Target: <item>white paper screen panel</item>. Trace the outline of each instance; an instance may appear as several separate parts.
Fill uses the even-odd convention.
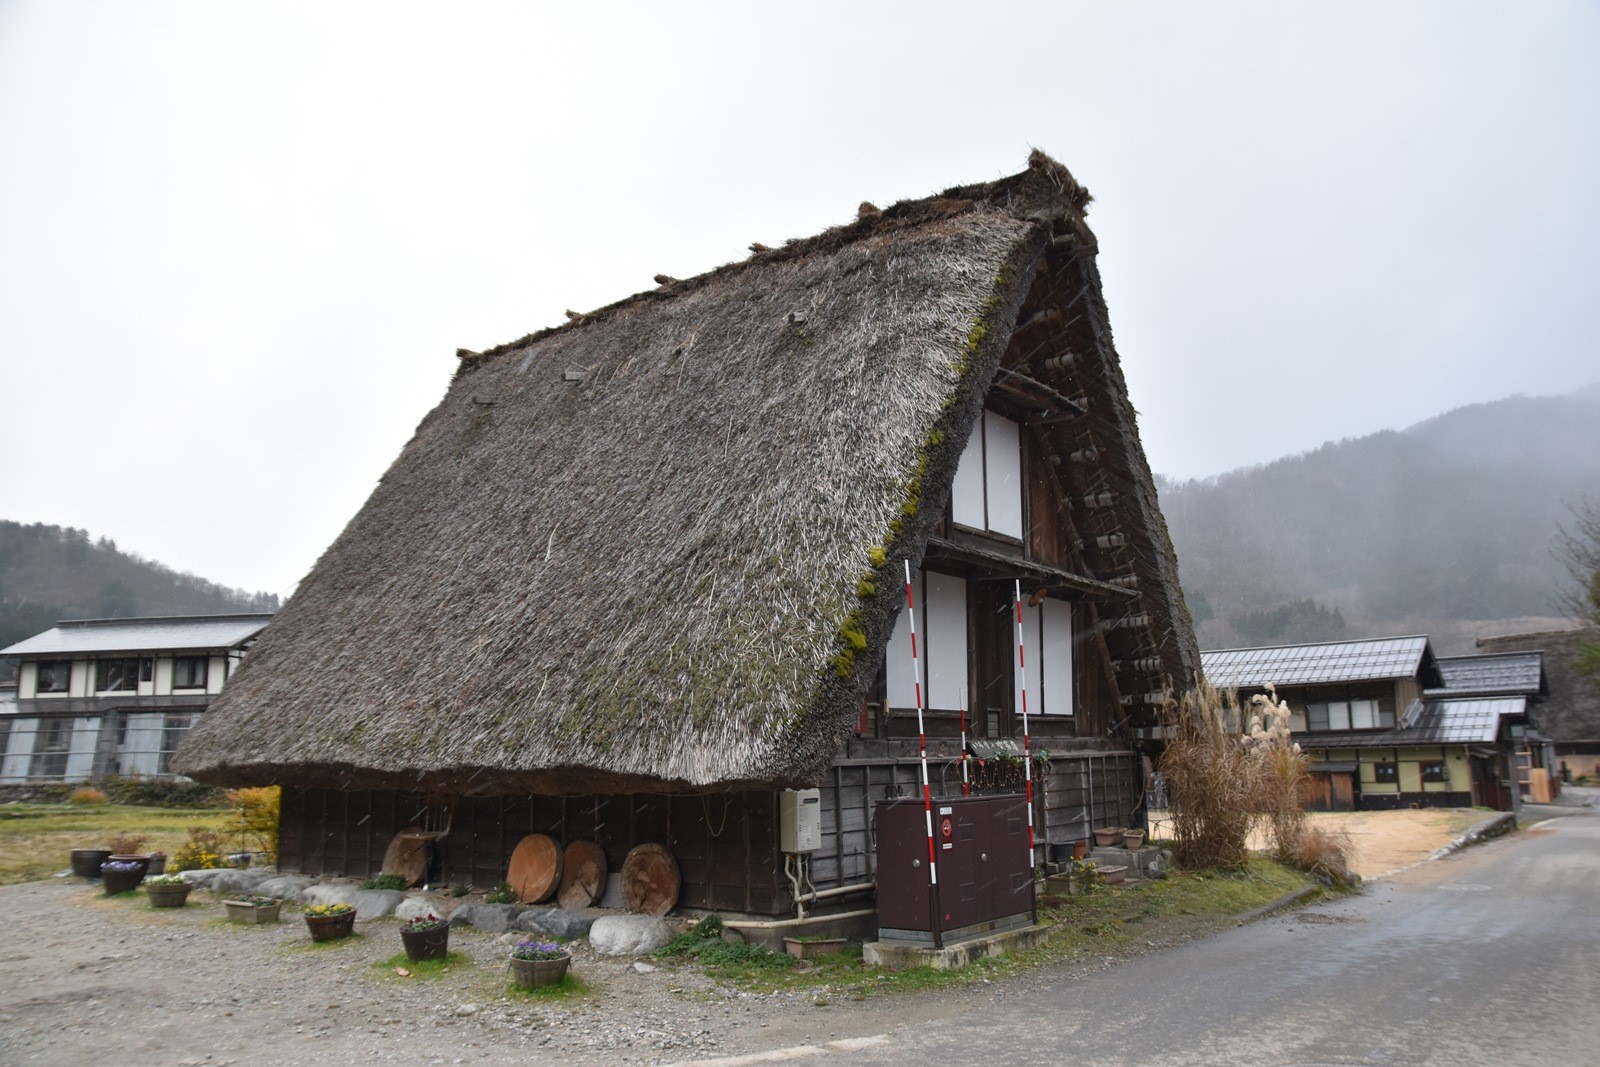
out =
[[[928,709],[954,711],[961,709],[968,685],[967,610],[967,583],[963,579],[934,572],[924,572],[924,593],[926,602],[927,650],[925,705]]]
[[[916,706],[911,655],[910,631],[907,612],[902,608],[898,615],[886,655],[887,696],[890,707],[909,708]],[[926,632],[926,614],[922,576],[919,572],[913,575],[914,600],[916,609],[916,631],[919,636],[918,649],[919,656],[924,652],[925,642],[920,639]]]
[[[1042,615],[1042,646],[1041,665],[1044,675],[1041,703],[1041,713],[1057,715],[1070,715],[1074,713],[1073,698],[1072,613],[1070,603],[1047,598],[1041,605]]]
[[[958,465],[952,488],[952,517],[954,522],[978,530],[985,529],[983,438],[983,420],[980,416]]]
[[[983,421],[985,440],[985,480],[988,527],[992,532],[1022,538],[1022,504],[1020,430],[1017,423],[991,412],[986,412]]]

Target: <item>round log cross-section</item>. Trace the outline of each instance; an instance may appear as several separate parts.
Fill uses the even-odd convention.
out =
[[[673,856],[662,844],[647,843],[637,846],[629,852],[622,867],[621,878],[625,904],[630,911],[657,916],[664,915],[674,907],[678,900],[681,882],[678,866]]]
[[[541,834],[530,834],[521,839],[512,853],[508,870],[507,881],[517,895],[518,901],[525,904],[539,903],[547,899],[560,883],[562,872],[562,848],[548,836]]]
[[[580,840],[569,843],[563,854],[563,869],[556,902],[563,908],[576,910],[592,906],[602,895],[606,884],[607,862],[603,851],[596,842]]]
[[[381,873],[403,878],[407,887],[417,884],[426,873],[428,865],[429,837],[422,832],[421,827],[409,826],[397,833],[388,845],[382,862]]]

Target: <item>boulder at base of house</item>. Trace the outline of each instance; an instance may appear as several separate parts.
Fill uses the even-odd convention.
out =
[[[672,926],[663,919],[646,915],[629,914],[625,915],[606,915],[594,921],[589,932],[589,941],[596,954],[602,956],[635,956],[647,954],[665,946],[675,936]]]
[[[430,916],[442,918],[447,916],[448,910],[429,898],[421,896],[409,896],[396,907],[394,913],[396,919],[405,922],[415,918]]]
[[[469,925],[488,932],[501,933],[509,930],[517,917],[524,909],[523,905],[509,904],[471,904],[458,907],[450,916],[451,926]]]
[[[559,908],[533,908],[517,916],[514,925],[516,929],[562,940],[573,940],[589,937],[592,926],[600,916],[596,914]]]
[[[282,900],[298,900],[303,891],[315,883],[315,879],[309,876],[292,874],[269,877],[260,882],[254,890],[255,895],[267,896]]]
[[[302,892],[299,899],[302,904],[327,904],[342,903],[354,906],[358,920],[366,920],[390,915],[404,899],[404,894],[395,890],[366,890],[349,886],[311,885]]]

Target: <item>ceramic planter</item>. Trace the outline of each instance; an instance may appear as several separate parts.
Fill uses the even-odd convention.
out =
[[[76,876],[88,879],[99,879],[101,875],[101,867],[111,856],[111,850],[100,848],[71,849],[71,869]]]
[[[844,938],[826,938],[804,939],[786,937],[784,940],[787,953],[798,959],[805,960],[814,958],[823,954],[840,951],[848,941]]]
[[[1093,830],[1096,845],[1102,847],[1113,847],[1121,844],[1124,832],[1121,827],[1112,827]]]
[[[517,985],[523,988],[532,988],[558,984],[566,974],[570,964],[570,956],[564,956],[551,960],[525,960],[512,957],[510,963],[514,979]]]
[[[150,903],[153,907],[178,908],[185,905],[191,887],[187,882],[176,884],[164,884],[146,885],[144,888]]]
[[[1127,874],[1128,868],[1122,865],[1100,866],[1098,872],[1103,883],[1107,885],[1115,885],[1124,883]]]
[[[1136,851],[1143,847],[1145,838],[1145,831],[1141,829],[1129,829],[1124,832],[1123,837],[1123,847],[1127,849]]]
[[[446,958],[448,951],[449,926],[447,922],[432,929],[414,930],[402,927],[400,931],[403,943],[408,959],[415,961]]]
[[[348,937],[353,931],[356,914],[353,909],[347,912],[331,915],[315,915],[307,914],[303,916],[313,942],[327,942]]]
[[[234,922],[255,924],[260,923],[275,923],[279,921],[281,900],[265,905],[257,905],[248,901],[224,900],[223,904],[229,921]]]

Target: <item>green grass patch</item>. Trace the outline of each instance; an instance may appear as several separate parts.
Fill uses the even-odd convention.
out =
[[[1049,931],[1043,944],[1030,950],[982,959],[956,971],[916,968],[892,973],[864,966],[859,946],[817,957],[808,968],[788,956],[752,945],[734,945],[682,935],[657,955],[700,962],[709,976],[736,988],[756,992],[812,989],[821,1003],[834,999],[858,1000],[886,992],[907,993],[954,988],[1001,977],[1022,969],[1066,962],[1082,957],[1114,955],[1147,942],[1218,927],[1237,915],[1310,884],[1304,876],[1265,857],[1255,857],[1244,871],[1233,873],[1179,873],[1163,880],[1102,889],[1039,907],[1039,923]]]
[[[427,981],[474,966],[471,957],[465,953],[457,951],[449,951],[445,958],[413,961],[403,951],[372,966],[381,978],[399,981],[419,980]],[[410,971],[409,975],[397,974],[398,968]]]
[[[560,981],[550,985],[526,988],[514,982],[507,983],[506,988],[509,996],[523,1000],[550,1002],[585,996],[590,993],[591,987],[580,978],[569,968]]]
[[[71,849],[103,847],[107,839],[118,833],[146,835],[145,850],[172,853],[185,841],[190,826],[233,827],[238,815],[226,809],[184,809],[114,805],[86,805],[9,803],[0,806],[0,886],[47,878],[69,867]]]

